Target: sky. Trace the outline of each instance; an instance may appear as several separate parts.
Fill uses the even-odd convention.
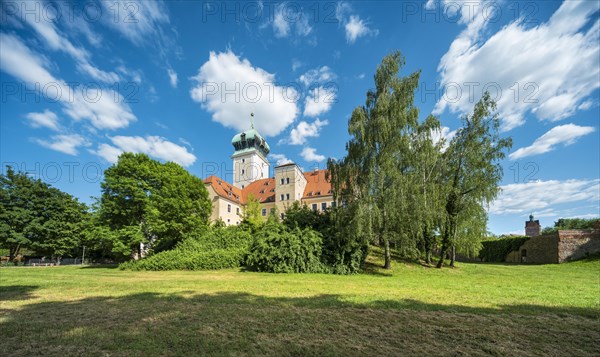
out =
[[[250,113],[254,113],[254,125],[272,147],[269,159],[273,165],[293,161],[306,170],[326,167],[327,158],[343,158],[348,139],[347,124],[353,109],[365,103],[365,92],[374,87],[373,74],[384,56],[399,49],[405,58],[402,77],[420,70],[420,84],[414,98],[422,119],[433,113],[443,124],[438,136],[449,140],[486,89],[497,102],[502,134],[513,138],[513,146],[503,165],[502,191],[489,208],[489,230],[497,234],[524,234],[524,222],[531,213],[547,227],[560,217],[600,217],[600,146],[599,142],[600,94],[600,1],[484,1],[450,0],[342,2],[326,1],[278,2],[89,0],[80,2],[8,1],[1,2],[0,59],[1,104],[0,115],[0,162],[4,171],[7,164],[41,179],[89,204],[99,195],[103,172],[124,151],[145,153],[159,161],[175,161],[200,178],[215,174],[231,182],[231,137],[250,127]]]

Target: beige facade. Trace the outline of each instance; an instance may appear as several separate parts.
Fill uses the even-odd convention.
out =
[[[239,224],[242,220],[243,210],[250,197],[257,199],[261,206],[261,216],[266,218],[273,212],[277,212],[280,217],[284,216],[286,210],[295,202],[299,202],[314,210],[321,212],[333,206],[333,197],[331,191],[331,186],[326,179],[326,170],[317,170],[309,172],[302,172],[299,166],[293,163],[286,164],[275,167],[273,176],[269,178],[269,164],[266,158],[270,147],[258,132],[253,128],[234,136],[232,143],[235,149],[232,157],[234,172],[234,182],[231,184],[215,176],[211,176],[204,180],[206,186],[213,205],[211,220],[215,221],[220,219],[227,225]]]
[[[243,211],[243,205],[239,202],[235,202],[231,200],[225,198],[218,195],[215,190],[211,185],[205,185],[209,193],[210,198],[212,203],[212,208],[211,221],[216,221],[220,219],[227,225],[239,224],[241,222]]]

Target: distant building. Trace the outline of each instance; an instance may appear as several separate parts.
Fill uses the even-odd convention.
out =
[[[267,157],[270,150],[269,145],[251,124],[251,129],[235,135],[232,140],[234,151],[232,156],[234,172],[232,184],[216,176],[207,177],[204,181],[213,205],[211,220],[215,221],[220,219],[227,225],[240,224],[244,208],[250,196],[256,198],[261,206],[261,215],[266,218],[271,212],[277,212],[283,217],[285,210],[297,201],[316,211],[323,211],[336,205],[334,201],[330,183],[326,179],[326,170],[317,170],[306,172],[302,172],[299,166],[292,162],[274,167],[274,177],[269,177],[269,164]]]
[[[525,235],[531,237],[539,236],[541,233],[541,226],[539,222],[539,220],[534,220],[534,218],[533,214],[529,216],[529,221],[525,221]]]

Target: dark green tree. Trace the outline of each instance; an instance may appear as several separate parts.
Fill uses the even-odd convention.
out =
[[[87,217],[87,209],[85,205],[70,195],[48,185],[40,180],[34,179],[21,172],[15,172],[11,167],[7,167],[6,174],[0,175],[0,246],[8,249],[11,261],[18,255],[23,248],[33,250],[37,253],[55,257],[74,256],[78,254],[84,234]]]
[[[143,154],[124,153],[119,158],[118,162],[105,171],[104,180],[101,185],[102,193],[100,200],[100,222],[110,228],[113,241],[113,252],[125,256],[132,254],[139,257],[142,253],[142,244],[150,246],[154,252],[170,249],[187,235],[196,229],[205,228],[208,224],[208,220],[212,207],[202,180],[192,175],[176,163],[170,162],[163,164]]]

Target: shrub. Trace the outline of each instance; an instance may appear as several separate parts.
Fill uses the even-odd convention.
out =
[[[268,221],[256,234],[245,261],[248,268],[255,271],[279,273],[309,273],[324,272],[328,271],[325,265],[320,260],[322,248],[322,237],[320,233],[308,228],[302,229],[298,228],[290,229],[278,222]]]
[[[226,228],[214,227],[202,233],[198,233],[186,239],[177,245],[175,249],[158,253],[137,261],[130,261],[120,265],[120,269],[141,270],[206,270],[238,267],[242,264],[244,257],[247,253],[251,238],[248,232],[232,225]]]
[[[507,254],[513,251],[518,250],[520,246],[524,244],[530,237],[523,236],[519,237],[511,237],[496,239],[487,240],[482,242],[482,248],[479,253],[479,258],[487,262],[504,262]]]

